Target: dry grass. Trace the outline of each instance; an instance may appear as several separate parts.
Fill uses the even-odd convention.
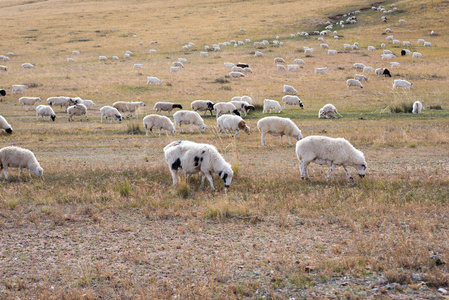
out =
[[[0,298],[134,298],[264,299],[271,298],[438,298],[437,287],[448,287],[448,265],[437,265],[429,257],[434,254],[449,263],[448,222],[449,181],[447,76],[447,29],[443,22],[448,4],[444,1],[419,2],[408,0],[396,2],[401,12],[390,16],[388,24],[380,23],[380,13],[364,9],[356,25],[338,29],[341,40],[325,37],[327,44],[341,53],[329,57],[314,36],[290,39],[290,33],[316,30],[320,21],[340,13],[371,6],[350,1],[279,1],[185,2],[179,1],[123,2],[71,1],[70,5],[60,1],[1,1],[0,7],[6,17],[0,53],[15,52],[1,76],[0,89],[23,83],[31,87],[24,95],[42,97],[66,95],[92,99],[98,104],[89,114],[89,122],[68,122],[65,113],[57,111],[56,123],[36,121],[34,113],[18,106],[19,95],[7,95],[0,112],[14,127],[13,135],[0,134],[0,146],[15,145],[32,149],[46,172],[43,178],[17,178],[17,170],[10,170],[11,181],[0,180]],[[294,148],[268,135],[266,147],[261,147],[256,125],[264,98],[281,100],[283,83],[297,87],[306,109],[285,110],[281,116],[292,118],[305,135],[343,136],[364,152],[368,163],[367,177],[349,185],[343,169],[335,169],[332,183],[325,180],[329,168],[311,165],[309,182],[301,181]],[[254,133],[233,139],[217,136],[215,117],[204,117],[208,130],[203,134],[183,133],[168,137],[146,137],[140,121],[156,101],[177,101],[187,108],[193,99],[223,101],[242,94],[251,95],[258,109],[245,118]],[[214,144],[231,164],[236,175],[229,190],[216,178],[216,192],[202,188],[196,175],[174,188],[161,149],[172,140],[186,139]],[[345,80],[356,73],[351,66],[356,61],[375,67],[388,67],[390,63],[380,60],[380,51],[343,51],[343,43],[358,42],[364,50],[369,44],[378,48],[385,37],[381,34],[388,25],[396,38],[413,42],[411,50],[423,53],[425,60],[397,57],[402,67],[393,71],[395,78],[408,78],[414,85],[411,91],[392,90],[392,80],[370,76],[363,90],[346,90]],[[143,101],[147,104],[134,119],[118,124],[100,123],[99,107],[118,101]],[[255,58],[253,43],[236,48],[226,48],[205,58],[198,56],[204,46],[233,39],[272,40],[277,34],[284,43],[283,48],[265,47],[263,58]],[[223,62],[249,62],[254,73],[243,80],[229,80]],[[303,58],[307,65],[298,72],[277,72],[272,59],[280,55],[290,64],[296,58]],[[345,117],[337,120],[317,120],[317,111],[326,103],[333,103]],[[190,60],[179,74],[169,74],[169,66],[180,56]],[[419,115],[398,112],[419,99],[425,110]],[[157,76],[164,82],[159,86],[146,86],[146,76]],[[98,55],[119,56],[121,61],[100,63]],[[433,42],[430,49],[415,44],[419,37]],[[312,74],[315,67],[329,66],[327,75]],[[307,58],[301,50],[303,46],[315,47],[315,52]],[[196,44],[193,51],[183,52],[181,46],[191,41]],[[19,66],[26,61],[36,65],[36,69],[25,70]],[[144,63],[143,70],[132,69],[133,63]],[[127,60],[122,57],[128,49],[135,53]],[[429,37],[428,32],[437,28],[438,37]],[[387,283],[399,283],[393,290],[386,287]],[[291,11],[301,11],[301,16],[293,18]],[[149,49],[158,49],[158,54],[149,54]],[[81,55],[71,55],[72,50],[79,50]],[[69,57],[75,58],[75,63],[66,63]],[[400,17],[408,22],[399,26]],[[396,53],[403,49],[389,46]],[[422,281],[411,278],[418,273]]]

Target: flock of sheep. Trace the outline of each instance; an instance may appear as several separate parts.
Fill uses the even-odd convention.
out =
[[[261,135],[261,143],[264,147],[266,134],[280,137],[280,144],[284,135],[292,146],[291,138],[296,138],[296,154],[300,163],[301,178],[308,179],[307,168],[310,162],[331,166],[328,181],[336,166],[343,166],[349,178],[353,180],[347,168],[352,165],[361,177],[365,175],[367,166],[363,153],[355,148],[345,139],[320,136],[310,136],[303,138],[301,131],[293,121],[288,118],[269,116],[258,120],[257,127]],[[249,112],[255,110],[251,96],[235,96],[231,101],[214,103],[209,100],[196,100],[191,103],[191,110],[183,110],[182,105],[169,102],[157,102],[154,106],[155,114],[146,115],[142,120],[147,135],[154,130],[165,130],[166,135],[175,134],[177,127],[183,132],[182,125],[190,125],[190,132],[194,133],[193,126],[198,126],[200,132],[204,132],[206,128],[204,121],[198,112],[211,113],[215,110],[219,133],[239,135],[240,129],[250,135],[250,128],[243,119]],[[215,173],[223,180],[226,188],[230,186],[234,171],[213,145],[196,143],[189,141],[177,141],[169,144],[164,148],[165,156],[174,184],[178,184],[178,169],[188,176],[197,173],[202,173],[201,187],[206,177],[214,190],[212,178]],[[92,100],[84,100],[79,97],[60,97],[48,97],[46,105],[36,106],[36,117],[55,121],[56,115],[52,107],[57,106],[66,110],[70,122],[74,116],[87,119],[88,109],[96,106]],[[43,170],[31,151],[17,147],[0,148],[0,168],[8,179],[7,167],[19,167],[19,178],[22,168],[26,168],[39,176],[43,176]],[[119,101],[110,106],[103,106],[100,110],[102,123],[104,117],[110,122],[120,122],[126,118],[122,114],[128,113],[127,117],[136,118],[136,113],[140,107],[145,106],[144,102],[125,102]],[[305,106],[297,95],[297,90],[292,86],[284,85],[283,90],[285,95],[282,99],[283,107],[277,100],[265,99],[263,103],[263,113],[280,113],[288,107],[299,106],[302,110]],[[322,37],[334,33],[334,39],[340,39],[336,31],[331,31],[336,25],[343,29],[346,24],[356,24],[358,11],[345,15],[346,21],[340,21],[335,24],[328,22],[325,30],[312,33],[319,35],[320,49],[327,49],[328,55],[335,55],[339,51],[330,49]],[[229,78],[243,78],[254,71],[247,64],[226,62],[224,67],[232,70],[229,74]],[[286,60],[277,56],[274,60],[278,71],[296,71],[306,63],[301,59],[295,59],[294,64],[284,66]],[[362,63],[355,63],[352,67],[365,73],[373,72],[378,76],[393,76],[387,68],[373,68]],[[327,104],[318,111],[318,118],[333,118],[342,117],[333,104]],[[355,74],[354,78],[346,81],[347,88],[354,87],[363,88],[362,82],[368,82],[366,75]],[[31,107],[42,100],[38,97],[21,97],[18,102],[25,107]],[[233,41],[212,46],[214,51],[220,51],[220,47],[232,45],[236,47],[250,42],[247,38],[245,41]],[[393,89],[398,88],[410,89],[413,85],[405,79],[395,79],[393,85]],[[382,13],[382,22],[387,20],[386,15],[393,13],[397,9],[393,3],[390,11],[381,6],[372,8]],[[170,68],[170,72],[180,72],[187,60],[180,57]],[[0,116],[0,127],[10,134],[14,131],[4,117]],[[27,85],[12,85],[12,94],[20,93],[28,89]],[[381,60],[396,58],[392,51],[384,49]],[[423,58],[420,52],[411,53],[408,49],[403,49],[401,55],[412,54],[412,58]],[[158,78],[147,76],[147,84],[159,85],[162,81]],[[417,100],[413,105],[413,113],[420,113],[423,105]],[[324,74],[330,71],[328,67],[315,68],[315,73]],[[344,44],[344,50],[359,49],[358,42],[352,45]],[[402,43],[389,35],[385,41],[391,41],[393,45]],[[274,46],[284,46],[277,36],[273,42]],[[211,47],[205,46],[206,52],[200,52],[200,56],[207,56]],[[265,41],[253,43],[255,48],[270,42]],[[427,47],[431,47],[430,43],[421,39],[417,41]],[[173,123],[169,117],[173,109],[182,109],[173,114]],[[304,53],[312,53],[314,48],[304,47]],[[22,68],[34,68],[33,64],[23,63]],[[194,44],[190,43],[183,46],[184,51],[190,49]],[[399,67],[401,63],[391,62],[391,68]],[[255,57],[263,56],[263,52],[255,51]],[[368,46],[368,51],[376,51],[375,46]],[[144,64],[134,64],[134,68],[142,68]],[[310,33],[302,32],[297,34],[308,37]],[[100,62],[108,59],[104,56],[99,56]],[[411,46],[410,42],[404,41],[403,46]],[[7,66],[0,66],[0,70],[7,71]],[[127,51],[124,56],[129,57],[133,52]],[[169,116],[160,115],[165,110]],[[5,96],[5,91],[1,90],[0,95]],[[67,62],[73,62],[74,58],[69,58]],[[79,54],[78,50],[73,52],[74,55]],[[385,44],[381,43],[381,48],[385,48]],[[392,32],[388,27],[385,32]],[[118,59],[115,55],[112,60]]]

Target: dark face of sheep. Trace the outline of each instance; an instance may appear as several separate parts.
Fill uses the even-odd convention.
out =
[[[299,107],[300,105],[301,109],[304,109],[304,106],[302,102],[300,100],[299,102]]]
[[[207,105],[209,110],[213,110],[214,106],[214,103],[210,102],[207,102]]]
[[[238,110],[234,110],[233,113],[238,116],[241,116],[240,112]]]
[[[222,179],[224,183],[226,188],[229,188],[232,181],[233,173],[233,172],[231,169],[230,172],[226,172],[222,171],[219,172],[219,175]]]
[[[8,128],[4,130],[9,134],[12,134],[12,128]]]
[[[392,76],[389,70],[388,69],[384,69],[383,74],[386,76],[392,77]]]
[[[242,122],[241,120],[238,124],[238,128],[241,130],[242,130],[249,135],[250,133],[250,128],[251,127],[247,126],[246,122],[242,120]]]
[[[0,94],[1,96],[5,96],[6,95],[6,91],[4,90],[0,90]]]
[[[245,108],[246,111],[252,110],[255,111],[255,107],[252,105],[249,105],[245,106]]]
[[[360,165],[355,166],[356,169],[360,177],[363,178],[365,176],[366,172],[367,166],[366,162],[365,162]]]
[[[182,106],[179,104],[175,104],[174,103],[173,108],[177,108],[182,109]]]
[[[52,122],[53,121],[55,121],[56,116],[55,115],[51,115]]]
[[[115,116],[120,123],[124,118],[123,117],[119,115],[115,115]]]

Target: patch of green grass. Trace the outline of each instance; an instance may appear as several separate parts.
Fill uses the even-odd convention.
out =
[[[148,92],[155,89],[157,87],[149,86],[136,86],[122,85],[118,85],[120,86],[115,86],[115,88],[121,91],[126,91],[134,93],[143,93]]]

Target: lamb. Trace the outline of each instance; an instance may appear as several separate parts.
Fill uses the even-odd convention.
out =
[[[230,100],[232,101],[230,103],[234,104],[234,105],[238,111],[245,114],[245,117],[250,110],[251,110],[255,111],[255,107],[253,105],[249,104],[245,101]]]
[[[330,104],[327,104],[324,106],[319,111],[318,117],[321,118],[327,118],[325,119],[333,118],[337,118],[336,114],[337,115],[341,117],[342,117],[338,112],[334,105]]]
[[[354,63],[353,68],[357,70],[358,69],[363,71],[363,70],[365,66],[364,64],[360,63]]]
[[[181,111],[177,111],[173,116],[174,120],[174,124],[175,130],[178,126],[181,130],[182,133],[183,131],[181,125],[184,124],[190,124],[190,132],[193,133],[193,125],[197,125],[199,127],[200,131],[200,132],[204,132],[206,128],[204,121],[198,113],[194,111],[190,111],[182,110]]]
[[[358,74],[355,74],[354,79],[355,79],[361,82],[365,81],[366,83],[368,80],[368,78],[366,76]]]
[[[167,136],[169,136],[169,131],[173,136],[175,133],[175,129],[174,125],[170,119],[168,117],[164,116],[160,116],[155,114],[150,114],[152,115],[148,115],[143,118],[143,124],[146,130],[146,136],[148,136],[148,131],[151,131],[154,136],[156,136],[156,135],[153,131],[153,129],[159,129],[159,138],[161,134],[161,130],[164,129],[166,133]]]
[[[119,124],[124,119],[120,113],[115,107],[109,106],[104,106],[100,109],[101,117],[101,124],[104,116],[111,124],[112,120],[115,122],[118,120]]]
[[[176,108],[183,109],[182,106],[182,105],[169,102],[157,102],[154,106],[156,113],[162,113],[162,111],[167,111],[168,113],[169,116],[171,112],[171,111]]]
[[[22,68],[35,68],[35,66],[30,63],[23,63],[22,66]]]
[[[236,115],[240,116],[240,114],[234,104],[230,103],[223,102],[219,102],[214,105],[214,109],[216,112],[217,113],[216,117],[218,120],[219,115],[222,114],[230,114],[234,113]]]
[[[59,97],[51,97],[47,98],[47,103],[51,106],[55,106],[59,105],[60,107],[60,109],[61,111],[64,106],[67,111],[67,109],[70,105],[74,104],[74,100],[72,98],[68,97],[61,96]]]
[[[301,107],[301,109],[304,109],[304,105],[303,104],[298,96],[289,95],[285,95],[282,99],[282,100],[284,103],[284,109],[286,109],[286,105],[291,105],[289,106],[293,107],[293,105],[297,105]]]
[[[379,68],[375,70],[375,72],[377,76],[378,77],[382,75],[387,76],[392,77],[391,73],[388,69],[384,68]]]
[[[8,123],[4,117],[0,115],[0,128],[6,131],[7,134],[12,134],[13,129],[12,128],[10,124]],[[1,159],[0,161],[0,167],[1,165]]]
[[[347,88],[348,90],[350,86],[353,86],[363,88],[363,86],[359,80],[353,79],[348,79],[346,82]]]
[[[19,99],[19,103],[23,106],[33,106],[36,102],[41,101],[41,98],[39,97],[22,97]]]
[[[422,107],[423,107],[421,102],[419,101],[415,101],[413,104],[413,108],[412,112],[413,114],[417,114],[421,113],[422,109]]]
[[[140,108],[138,107],[145,106],[145,103],[141,102],[127,102],[117,101],[119,102],[115,102],[112,106],[116,108],[119,112],[123,113],[125,112],[129,112],[129,113],[128,117],[132,117],[136,118],[135,112]]]
[[[207,144],[202,144],[189,141],[175,141],[164,147],[165,158],[171,173],[173,181],[173,185],[177,185],[179,180],[178,175],[178,168],[185,174],[187,174],[186,181],[190,175],[201,172],[202,174],[201,189],[204,185],[204,179],[207,178],[210,184],[211,189],[214,190],[213,179],[213,173],[218,174],[223,181],[226,188],[229,188],[234,174],[230,164],[225,161],[214,146]]]
[[[275,112],[282,112],[282,107],[279,103],[279,102],[275,100],[266,99],[264,100],[263,113],[270,113],[273,109],[274,111]]]
[[[213,115],[212,111],[214,108],[214,104],[212,101],[206,100],[196,100],[191,103],[191,108],[195,111],[202,111],[206,112],[203,114],[206,115],[207,111],[210,111],[212,117]]]
[[[13,85],[12,88],[12,93],[16,93],[19,92],[21,93],[27,89],[28,89],[28,86],[26,85]]]
[[[96,105],[95,104],[92,100],[83,100],[83,101],[82,105],[83,103],[87,108],[91,108]]]
[[[315,68],[315,73],[319,73],[323,74],[327,72],[329,69],[330,68],[327,67],[323,68]]]
[[[415,58],[423,58],[422,54],[418,52],[413,52],[412,57]]]
[[[27,168],[30,178],[31,176],[30,170],[38,176],[43,176],[43,169],[40,165],[35,156],[30,150],[14,146],[4,147],[5,148],[0,149],[0,178],[2,177],[1,170],[3,170],[6,179],[8,180],[9,178],[7,170],[8,170],[8,167],[19,168],[19,173],[18,177],[21,178],[22,168]]]
[[[155,77],[153,77],[147,76],[147,85],[150,84],[160,85],[161,84],[161,80],[159,78]]]
[[[85,105],[81,104],[77,104],[75,105],[67,107],[68,121],[73,121],[73,116],[80,116],[80,120],[82,121],[82,117],[84,116],[86,117],[86,121],[88,121],[87,112],[87,108]]]
[[[257,124],[257,128],[261,134],[261,142],[262,146],[265,146],[265,135],[270,134],[274,136],[280,136],[280,146],[282,143],[282,139],[283,135],[286,135],[289,141],[290,145],[292,145],[290,137],[296,138],[299,142],[303,137],[301,132],[294,122],[288,118],[284,118],[273,116],[265,117],[259,120]]]
[[[410,89],[412,88],[413,84],[405,80],[397,79],[395,81],[394,79],[393,89],[397,88]]]
[[[44,105],[40,105],[36,107],[36,118],[38,121],[39,114],[40,116],[41,114],[43,121],[45,116],[46,117],[48,122],[50,117],[51,117],[52,121],[55,121],[56,116],[53,110],[50,106]]]
[[[297,90],[293,87],[289,85],[284,85],[283,88],[284,94],[289,95],[295,95],[297,94]]]
[[[367,166],[363,153],[352,146],[348,141],[343,138],[333,138],[322,136],[309,136],[296,143],[296,152],[299,162],[301,175],[301,179],[309,179],[307,168],[310,162],[314,162],[321,165],[326,164],[331,166],[331,170],[326,180],[330,181],[332,173],[336,166],[343,166],[349,179],[353,182],[353,180],[346,166],[351,166],[356,169],[360,177],[365,177]]]
[[[217,126],[218,126],[220,130],[219,134],[220,136],[223,131],[227,137],[228,135],[228,131],[232,131],[236,132],[234,136],[239,136],[239,131],[242,130],[248,134],[249,136],[250,132],[250,128],[243,119],[239,116],[225,115],[221,115],[217,120]]]
[[[229,76],[231,79],[243,77],[247,77],[241,72],[231,72],[230,71]]]

